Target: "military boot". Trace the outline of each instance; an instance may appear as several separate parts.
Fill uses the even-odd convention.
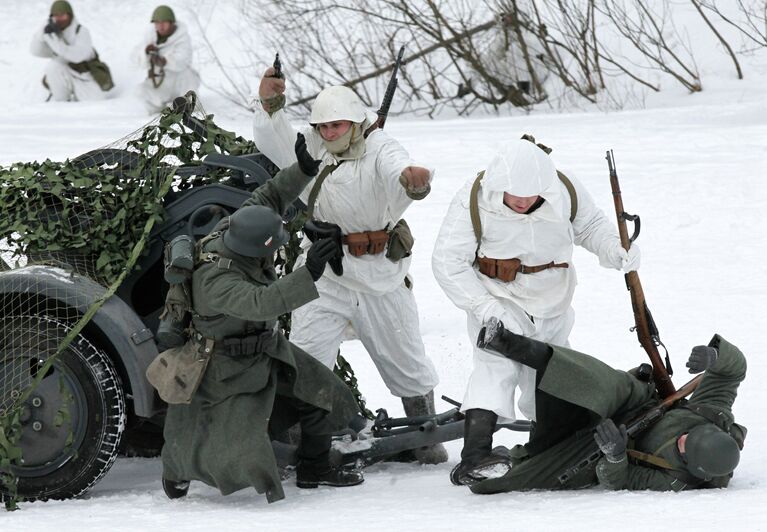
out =
[[[346,487],[360,484],[364,481],[363,472],[356,468],[346,467],[333,467],[328,464],[322,466],[314,465],[305,465],[300,462],[296,469],[297,475],[296,484],[298,488],[308,489],[316,488],[320,485],[338,487]]]
[[[433,390],[423,396],[403,397],[402,402],[406,416],[411,417],[417,416],[434,415],[436,412],[435,408]],[[422,464],[439,464],[447,461],[448,457],[447,451],[441,443],[427,446],[412,450],[417,461]]]
[[[539,371],[544,371],[554,350],[546,343],[519,335],[505,329],[503,322],[496,318],[492,318],[482,327],[477,340],[477,346],[483,349],[491,351]]]
[[[507,450],[503,448],[503,452],[494,452],[492,448],[492,439],[497,421],[497,416],[494,412],[482,409],[470,409],[465,412],[464,437],[464,445],[461,455],[462,460],[450,473],[450,481],[456,485],[471,485],[489,478],[497,478],[506,474],[511,468],[511,461]]]
[[[178,499],[186,496],[190,485],[190,481],[172,481],[162,477],[162,486],[166,496],[170,499]]]

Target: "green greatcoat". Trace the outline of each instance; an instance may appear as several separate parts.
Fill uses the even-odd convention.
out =
[[[570,418],[586,419],[582,426],[557,443],[515,464],[505,476],[480,482],[470,487],[473,492],[482,494],[539,489],[579,489],[599,483],[609,489],[650,490],[664,491],[726,486],[731,475],[715,478],[707,483],[699,482],[688,484],[671,471],[631,462],[625,457],[617,463],[612,463],[603,457],[595,464],[583,470],[564,487],[558,481],[559,475],[594,451],[593,429],[600,420],[610,418],[623,423],[658,402],[652,385],[638,380],[626,372],[614,369],[590,356],[553,345],[554,353],[538,384],[536,400],[541,392],[570,405]],[[740,350],[716,334],[710,344],[718,348],[719,356],[714,365],[706,371],[700,384],[687,403],[714,409],[732,423],[732,408],[739,384],[745,377],[746,361]],[[697,425],[709,423],[707,419],[683,406],[677,406],[666,413],[663,418],[630,443],[628,447],[664,458],[685,477],[689,477],[674,444],[677,438]],[[566,412],[560,420],[569,419]]]
[[[226,249],[220,236],[206,242],[204,251],[217,254],[220,258],[197,267],[192,277],[192,292],[195,315],[192,325],[201,336],[215,339],[215,346],[207,370],[191,403],[187,405],[169,405],[164,429],[165,445],[162,452],[164,477],[173,481],[198,480],[217,488],[225,495],[249,486],[266,495],[269,502],[285,498],[269,435],[285,429],[297,421],[296,413],[282,407],[272,420],[276,392],[279,385],[281,395],[291,396],[328,412],[322,422],[328,433],[342,429],[358,410],[350,390],[330,370],[291,343],[278,331],[258,353],[233,357],[224,354],[223,340],[275,328],[277,317],[319,297],[312,279],[304,266],[281,278],[277,277],[272,258],[245,258]],[[281,213],[293,201],[311,179],[293,165],[256,190],[244,205],[266,205]]]

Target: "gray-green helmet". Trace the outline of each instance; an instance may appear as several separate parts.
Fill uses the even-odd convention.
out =
[[[284,226],[282,218],[273,210],[267,207],[258,205],[243,207],[230,216],[229,225],[223,236],[223,241],[227,248],[236,253],[248,257],[263,257],[270,256],[281,246],[289,240],[289,235]]]
[[[728,434],[712,424],[706,423],[695,427],[689,431],[685,444],[685,453],[687,461],[687,469],[696,477],[707,480],[716,477],[727,475],[735,469],[739,462],[740,450],[735,440]]]
[[[52,3],[50,10],[50,16],[67,14],[71,17],[73,17],[73,11],[71,6],[69,2],[65,0],[57,0]]]
[[[159,5],[154,11],[151,18],[151,22],[170,22],[175,23],[176,21],[174,13],[172,9],[168,6],[164,5]]]

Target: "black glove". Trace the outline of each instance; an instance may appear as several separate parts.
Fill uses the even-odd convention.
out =
[[[298,132],[295,147],[295,151],[300,169],[306,176],[315,176],[318,172],[321,161],[314,159],[308,152],[306,146],[306,141],[304,135]]]
[[[330,238],[324,238],[314,243],[308,251],[305,265],[309,272],[312,278],[316,283],[323,274],[327,262],[335,256],[338,250],[336,242]]]
[[[595,430],[594,439],[597,444],[606,457],[612,461],[619,461],[626,450],[626,445],[628,438],[625,425],[616,426],[612,419],[605,419],[598,424]]]
[[[48,22],[44,28],[44,32],[45,34],[49,34],[53,33],[58,34],[62,31],[61,30],[54,20],[50,17]]]
[[[703,372],[712,366],[716,361],[718,357],[718,352],[716,348],[708,346],[694,346],[686,364],[689,369],[689,373],[693,374]]]

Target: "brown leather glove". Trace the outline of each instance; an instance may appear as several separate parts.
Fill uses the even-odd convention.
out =
[[[415,166],[407,166],[402,172],[400,178],[400,182],[405,189],[407,194],[411,199],[418,200],[425,198],[430,191],[430,182],[431,173],[427,168]]]
[[[157,52],[158,51],[158,47],[157,46],[153,44],[150,44],[146,46],[145,50],[145,54],[149,54],[153,52]]]

